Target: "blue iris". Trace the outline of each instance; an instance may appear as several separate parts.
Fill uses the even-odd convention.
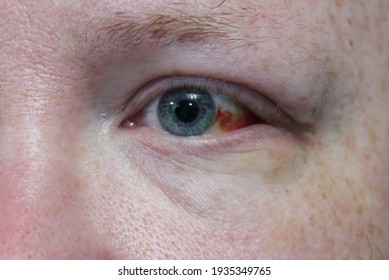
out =
[[[214,124],[217,112],[217,106],[211,94],[203,90],[184,87],[167,91],[160,99],[158,106],[158,118],[163,128],[168,132],[175,135],[184,136],[202,135]]]

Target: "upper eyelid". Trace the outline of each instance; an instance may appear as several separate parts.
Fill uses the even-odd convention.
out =
[[[205,88],[213,94],[217,94],[221,90],[228,94],[228,86],[232,85],[232,83],[226,81],[222,81],[217,79],[201,77],[197,76],[191,76],[181,75],[179,76],[173,76],[161,77],[153,80],[130,94],[129,98],[126,100],[124,105],[121,109],[121,111],[127,111],[127,115],[133,115],[139,112],[141,107],[143,108],[145,106],[151,101],[158,96],[171,89],[185,85],[185,86],[196,87],[196,85],[200,88]],[[142,97],[147,95],[147,98]]]

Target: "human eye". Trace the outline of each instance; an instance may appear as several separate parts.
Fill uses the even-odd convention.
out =
[[[177,136],[185,137],[217,134],[230,132],[257,125],[271,125],[279,127],[287,127],[291,128],[295,125],[293,119],[281,110],[277,104],[251,88],[232,82],[208,78],[183,76],[158,79],[143,87],[128,103],[127,106],[140,108],[132,111],[122,124],[123,127],[137,129],[135,128],[150,127]]]

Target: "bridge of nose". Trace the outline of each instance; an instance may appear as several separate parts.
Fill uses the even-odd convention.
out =
[[[21,98],[18,103],[17,99],[10,107],[6,108],[0,104],[0,256],[5,258],[14,256],[25,257],[43,257],[56,254],[52,250],[55,243],[72,242],[68,239],[81,238],[76,236],[71,237],[68,231],[73,228],[73,232],[86,232],[82,228],[85,223],[81,218],[79,205],[82,205],[81,187],[88,182],[83,182],[82,153],[82,144],[77,136],[77,132],[66,133],[67,129],[72,131],[71,124],[62,123],[58,115],[45,108],[50,108],[49,102],[41,107]],[[67,248],[62,248],[64,253]]]
[[[87,148],[85,132],[88,125],[87,112],[81,101],[77,102],[72,85],[64,86],[65,80],[54,79],[50,83],[41,78],[43,72],[32,69],[26,64],[26,68],[12,68],[13,75],[3,75],[0,79],[0,258],[47,258],[83,257],[79,254],[90,253],[89,249],[82,250],[83,246],[88,247],[88,222],[82,208],[85,197],[82,192],[89,183],[84,163],[87,159]]]

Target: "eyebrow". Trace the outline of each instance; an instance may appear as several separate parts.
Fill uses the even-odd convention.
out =
[[[259,14],[250,15],[247,9],[227,9],[215,11],[211,8],[206,14],[194,14],[177,9],[170,13],[150,13],[142,17],[136,17],[126,12],[118,12],[114,17],[104,20],[105,26],[97,31],[108,37],[111,42],[124,44],[125,48],[133,48],[144,45],[145,42],[164,46],[168,46],[174,43],[178,43],[182,44],[189,43],[205,43],[211,40],[222,42],[226,44],[238,46],[249,46],[274,39],[281,38],[281,36],[265,36],[250,38],[241,34],[243,30],[256,20],[255,17]]]

